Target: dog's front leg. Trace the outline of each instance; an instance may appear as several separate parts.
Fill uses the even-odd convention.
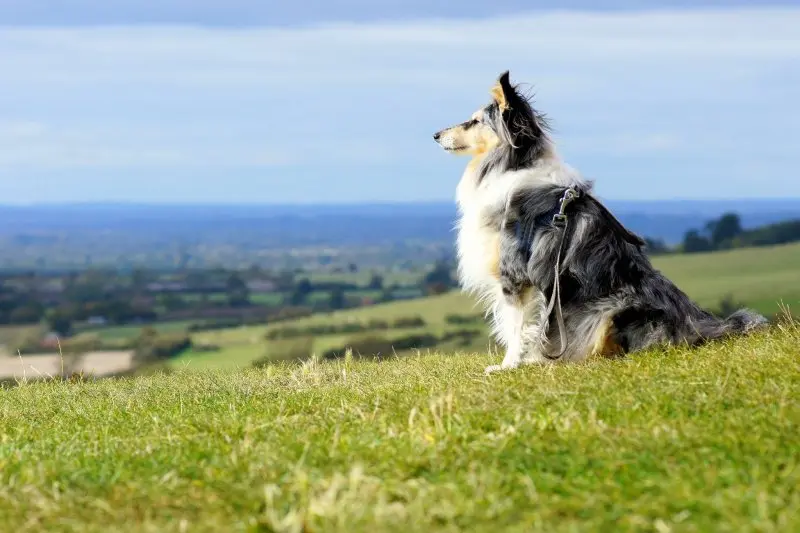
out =
[[[494,328],[499,339],[506,348],[504,359],[500,365],[490,365],[484,370],[487,374],[501,370],[515,368],[522,363],[522,336],[523,318],[522,309],[507,298],[501,295],[498,299],[494,311]]]
[[[531,288],[527,273],[525,251],[515,232],[505,225],[500,235],[499,250],[499,282],[501,293],[498,297],[498,304],[495,314],[496,326],[506,345],[506,353],[501,365],[492,365],[486,368],[486,374],[502,370],[515,368],[522,364],[524,355],[523,332],[525,324],[525,313],[526,299],[530,298]]]

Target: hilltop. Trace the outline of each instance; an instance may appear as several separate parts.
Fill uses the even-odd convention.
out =
[[[12,531],[250,531],[298,532],[303,531],[382,532],[387,531],[574,531],[578,530],[789,531],[800,530],[800,455],[796,446],[800,413],[795,393],[800,385],[799,331],[797,325],[785,325],[754,337],[716,343],[697,350],[672,349],[639,354],[621,361],[595,360],[584,364],[526,368],[486,378],[481,371],[493,358],[485,353],[427,355],[376,361],[339,360],[234,371],[177,372],[136,378],[27,384],[1,392],[0,413],[0,519]]]

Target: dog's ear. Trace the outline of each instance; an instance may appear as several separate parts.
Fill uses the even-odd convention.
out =
[[[510,74],[508,69],[499,76],[499,77],[496,83],[491,90],[491,94],[493,98],[497,103],[500,110],[503,111],[509,108],[509,100],[511,100],[514,94],[514,89],[510,82]]]

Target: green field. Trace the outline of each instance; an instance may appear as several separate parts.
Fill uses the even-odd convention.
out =
[[[102,340],[131,340],[138,336],[144,326],[112,326],[110,327],[96,328],[86,329],[85,332],[95,334]],[[194,322],[190,321],[173,321],[167,322],[149,324],[145,327],[151,327],[160,333],[178,333],[187,331],[187,328]]]
[[[351,283],[359,286],[363,286],[367,284],[373,276],[373,272],[367,270],[352,273],[348,272],[329,273],[317,272],[313,272],[308,275],[309,279],[314,283],[332,282],[347,283]],[[412,285],[418,282],[424,271],[420,270],[419,272],[380,272],[385,287],[395,284],[402,285]]]
[[[197,333],[193,335],[193,342],[201,344],[213,344],[224,348],[219,352],[189,352],[169,363],[175,367],[220,369],[247,366],[254,360],[267,354],[270,344],[264,339],[268,331],[290,325],[300,327],[315,324],[342,324],[350,321],[363,322],[373,319],[392,321],[400,317],[421,316],[427,324],[423,331],[428,331],[438,335],[458,327],[446,325],[445,316],[451,313],[479,313],[479,309],[465,296],[457,292],[447,294],[423,299],[401,301],[350,310],[319,314],[289,322],[280,322],[270,326],[248,326]],[[340,346],[353,335],[331,335],[315,337],[314,349],[319,352]],[[415,330],[400,329],[391,331],[392,335],[402,335],[410,333]]]
[[[793,308],[800,307],[800,243],[782,246],[742,249],[704,254],[667,256],[655,258],[654,264],[701,305],[712,308],[727,294],[764,314],[771,315],[778,313],[780,300]]]
[[[675,349],[638,354],[624,360],[525,368],[486,377],[482,369],[500,357],[478,354],[441,354],[376,361],[342,360],[230,372],[185,372],[91,382],[25,384],[0,393],[0,519],[7,531],[159,531],[340,532],[563,531],[773,531],[800,531],[800,403],[800,329],[794,324],[751,338],[712,344],[694,351]]]
[[[777,247],[745,249],[707,254],[665,256],[654,258],[655,265],[699,303],[708,308],[716,308],[722,299],[727,295],[768,315],[779,313],[781,301],[792,309],[800,308],[800,244]],[[428,323],[426,330],[438,335],[459,328],[445,323],[445,316],[452,313],[467,314],[480,312],[471,299],[457,291],[442,296],[397,302],[326,314],[320,314],[294,321],[290,324],[300,327],[311,324],[340,324],[350,320],[362,322],[371,319],[393,320],[397,317],[419,315]],[[232,368],[245,366],[268,353],[269,346],[264,340],[264,335],[270,328],[287,326],[287,322],[268,327],[255,326],[201,333],[194,336],[195,342],[215,344],[223,349],[218,352],[190,352],[171,362],[174,366],[192,368]],[[316,336],[314,348],[318,353],[342,345],[350,336]],[[477,350],[486,347],[489,339],[472,347]],[[391,334],[401,335],[408,332],[397,331]]]

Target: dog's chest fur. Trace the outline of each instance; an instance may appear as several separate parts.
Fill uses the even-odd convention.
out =
[[[538,186],[549,184],[569,186],[584,184],[579,175],[554,156],[542,161],[534,167],[517,171],[491,172],[479,180],[473,165],[469,165],[458,184],[456,198],[459,210],[457,245],[459,278],[463,289],[481,298],[493,299],[499,291],[499,276],[500,232],[509,195],[528,189],[533,190]]]

